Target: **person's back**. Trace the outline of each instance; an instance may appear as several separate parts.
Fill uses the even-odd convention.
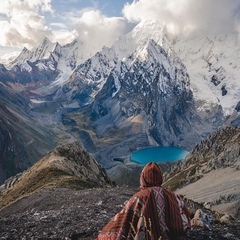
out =
[[[155,239],[153,240],[162,239],[162,240],[169,239],[174,239],[178,236],[185,235],[187,229],[190,225],[190,221],[188,217],[188,212],[181,199],[178,195],[161,187],[162,183],[162,172],[160,167],[155,162],[150,162],[144,168],[140,176],[140,182],[141,190],[134,195],[128,202],[120,212],[116,214],[114,218],[106,225],[100,233],[97,239],[99,240],[130,239]]]

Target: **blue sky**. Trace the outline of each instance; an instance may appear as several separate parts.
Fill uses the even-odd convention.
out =
[[[104,46],[111,46],[116,39],[123,34],[125,34],[132,29],[134,25],[143,20],[156,20],[160,22],[172,33],[177,34],[187,34],[193,32],[217,33],[215,34],[225,33],[236,31],[240,32],[240,0],[145,0],[44,0],[1,0],[0,15],[0,62],[12,56],[16,56],[25,46],[29,49],[35,47],[42,41],[44,37],[48,37],[52,42],[58,42],[63,45],[69,43],[75,39],[79,39],[89,47],[99,50]]]
[[[112,17],[116,16],[118,17],[122,16],[121,10],[123,9],[124,5],[127,1],[125,0],[76,0],[69,1],[63,0],[53,0],[52,3],[54,9],[59,12],[63,12],[67,9],[84,9],[88,8],[97,9],[107,16],[112,16]],[[133,2],[129,0],[128,2],[130,3]]]

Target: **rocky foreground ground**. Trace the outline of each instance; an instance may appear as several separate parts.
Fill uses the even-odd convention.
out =
[[[48,187],[18,201],[0,212],[0,239],[63,239],[67,240],[70,239],[74,240],[81,239],[95,239],[100,231],[113,215],[121,209],[125,201],[129,199],[138,189],[123,187],[118,187],[100,188],[85,190],[74,190],[63,188],[54,188]],[[211,230],[203,228],[195,227],[189,231],[187,236],[180,239],[205,239],[214,239],[218,240],[223,239],[235,240],[240,239],[240,221],[231,219],[230,224],[221,224],[217,221],[212,221]],[[196,209],[198,206],[194,206]]]

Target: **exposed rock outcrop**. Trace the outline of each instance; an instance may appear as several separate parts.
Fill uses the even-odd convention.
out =
[[[211,134],[204,140],[200,141],[186,157],[183,161],[177,162],[169,172],[165,174],[166,179],[169,179],[166,184],[170,184],[171,188],[174,189],[181,187],[200,178],[205,174],[213,170],[220,168],[229,167],[229,166],[239,170],[240,160],[240,127],[222,127],[217,131]],[[176,184],[172,184],[174,179],[179,179]],[[180,175],[185,177],[179,178]]]

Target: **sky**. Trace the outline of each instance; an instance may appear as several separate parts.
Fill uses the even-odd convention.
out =
[[[104,46],[110,47],[118,37],[129,32],[138,22],[146,20],[155,20],[159,21],[166,26],[169,31],[174,34],[208,33],[216,32],[217,34],[235,31],[240,32],[240,0],[133,0],[33,0],[1,0],[0,15],[0,62],[3,62],[10,57],[18,55],[24,46],[30,49],[36,47],[46,36],[53,42],[58,42],[62,45],[69,43],[75,39],[79,39],[84,42],[89,46],[99,51]]]

